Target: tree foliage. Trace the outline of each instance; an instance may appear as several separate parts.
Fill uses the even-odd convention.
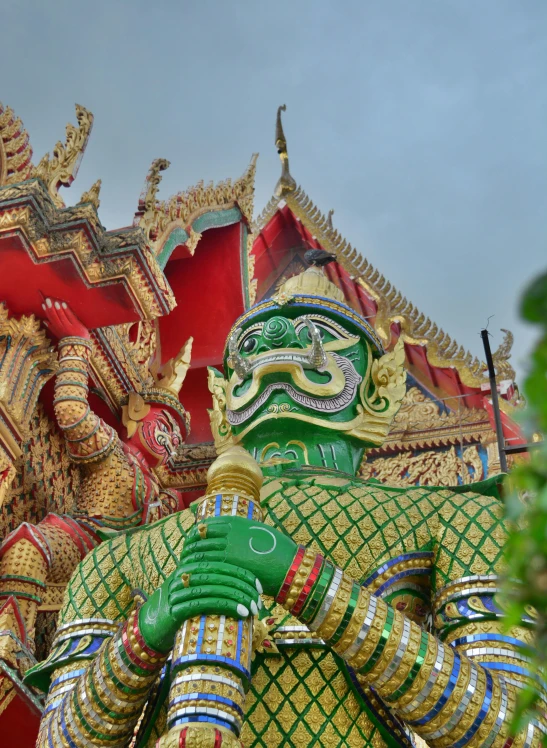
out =
[[[544,711],[539,700],[538,682],[545,679],[547,668],[547,441],[543,441],[539,447],[530,452],[530,459],[516,468],[508,480],[509,491],[506,503],[508,516],[514,523],[507,550],[508,569],[507,578],[507,593],[509,600],[507,626],[517,625],[523,615],[535,618],[537,623],[534,661],[531,668],[534,675],[526,688],[522,690],[513,728],[516,733],[540,710]],[[527,407],[521,422],[528,440],[532,441],[537,434],[547,435],[547,273],[535,280],[525,292],[521,305],[521,315],[528,321],[540,327],[540,338],[532,354],[530,368],[524,384]],[[545,737],[543,745],[547,746]]]

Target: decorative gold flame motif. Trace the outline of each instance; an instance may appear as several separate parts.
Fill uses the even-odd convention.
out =
[[[99,209],[100,203],[99,195],[102,182],[99,178],[92,186],[89,190],[83,193],[80,199],[79,204],[89,203],[93,205],[96,211]]]
[[[68,187],[74,181],[86,146],[90,135],[93,123],[93,114],[82,106],[76,104],[77,127],[68,122],[66,129],[66,140],[64,145],[59,141],[53,149],[53,156],[46,154],[35,169],[33,175],[40,178],[45,183],[54,202],[57,207],[64,207],[64,202],[58,192],[60,186]]]

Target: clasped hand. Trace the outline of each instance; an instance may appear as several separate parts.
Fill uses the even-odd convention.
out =
[[[281,532],[267,525],[238,517],[220,517],[207,520],[191,530],[187,536],[181,558],[176,570],[153,594],[142,607],[139,616],[139,626],[148,645],[159,651],[166,652],[172,648],[177,631],[186,619],[201,615],[225,615],[235,618],[246,618],[250,613],[256,614],[262,605],[259,594],[277,595],[296,551],[296,544]]]

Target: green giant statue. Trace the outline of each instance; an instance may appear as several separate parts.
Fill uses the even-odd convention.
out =
[[[472,487],[397,489],[355,478],[366,447],[383,444],[405,391],[403,344],[386,354],[368,323],[344,304],[340,292],[316,266],[286,282],[276,297],[259,303],[237,320],[227,341],[225,377],[212,369],[209,380],[214,402],[211,417],[219,458],[210,469],[207,495],[193,507],[144,528],[128,532],[100,545],[80,564],[69,586],[50,657],[28,674],[28,681],[49,690],[38,743],[41,748],[83,748],[90,745],[183,748],[310,746],[402,746],[518,748],[539,746],[546,724],[531,722],[514,739],[508,732],[517,694],[528,676],[534,612],[507,632],[497,592],[507,533],[494,483],[476,484]]]

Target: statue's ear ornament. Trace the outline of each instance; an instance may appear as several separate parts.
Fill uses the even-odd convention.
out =
[[[234,436],[226,415],[226,393],[228,382],[218,370],[213,367],[208,367],[208,384],[209,390],[212,394],[213,408],[208,410],[210,419],[211,429],[217,454],[220,454],[235,444]]]
[[[150,411],[151,406],[145,402],[142,396],[135,392],[130,392],[128,396],[128,401],[126,405],[122,406],[122,423],[127,429],[128,437],[131,438],[136,431],[138,423],[146,417]]]
[[[399,409],[406,391],[406,384],[405,353],[403,340],[399,339],[393,350],[374,360],[369,363],[369,370],[363,380],[360,391],[361,404],[357,406],[359,414],[358,420],[348,434],[379,447],[384,442],[388,434],[392,422]]]

